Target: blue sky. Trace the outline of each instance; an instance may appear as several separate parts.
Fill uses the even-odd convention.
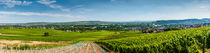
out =
[[[81,21],[146,21],[163,20],[180,19],[201,18],[210,18],[210,1],[206,0],[0,0],[0,23],[14,23],[35,22],[60,22]]]

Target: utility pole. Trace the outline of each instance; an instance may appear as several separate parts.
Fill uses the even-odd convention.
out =
[[[205,42],[206,36],[204,36],[203,43],[203,53],[205,53]]]

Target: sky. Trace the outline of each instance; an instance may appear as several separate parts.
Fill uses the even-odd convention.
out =
[[[147,21],[164,20],[168,20],[187,19],[191,19],[198,18],[196,19],[206,18],[210,18],[210,0],[0,0],[0,23],[16,23],[37,22],[61,22],[82,21],[115,21],[119,22],[124,21]]]

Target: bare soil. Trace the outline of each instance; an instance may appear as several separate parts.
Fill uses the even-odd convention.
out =
[[[97,53],[103,53],[103,52],[100,48],[95,45],[94,46],[94,47]]]

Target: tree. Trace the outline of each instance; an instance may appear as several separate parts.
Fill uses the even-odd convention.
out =
[[[45,32],[43,36],[49,36],[51,35],[47,32]]]

